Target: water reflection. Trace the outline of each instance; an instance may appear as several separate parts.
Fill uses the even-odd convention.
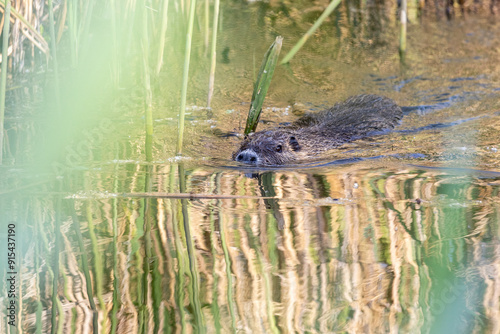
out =
[[[500,210],[500,177],[495,173],[486,174],[402,166],[397,169],[360,163],[316,172],[279,171],[260,174],[255,179],[233,171],[213,173],[204,169],[185,170],[183,166],[150,165],[141,167],[132,183],[120,183],[121,165],[116,165],[110,174],[93,174],[94,182],[112,185],[115,194],[80,193],[79,198],[34,196],[24,199],[30,221],[18,221],[33,230],[33,240],[26,246],[24,272],[33,279],[23,279],[24,305],[29,312],[23,321],[26,330],[49,329],[51,323],[68,332],[74,327],[116,332],[235,332],[331,332],[335,331],[370,332],[440,331],[451,326],[469,331],[489,331],[498,327],[498,238]],[[191,198],[166,198],[154,193],[192,193]],[[140,189],[145,198],[131,198]],[[274,200],[258,198],[265,194]]]

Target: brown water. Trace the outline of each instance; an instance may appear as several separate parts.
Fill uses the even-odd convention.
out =
[[[323,109],[349,96],[362,93],[387,95],[404,107],[403,124],[388,134],[348,144],[324,159],[278,168],[243,167],[229,160],[240,139],[230,134],[242,131],[251,96],[253,77],[267,48],[278,34],[285,37],[285,53],[324,9],[298,4],[296,9],[276,4],[225,4],[218,43],[221,53],[218,59],[213,110],[201,108],[206,98],[208,64],[200,33],[195,33],[183,159],[174,158],[180,73],[174,66],[160,76],[161,95],[156,96],[154,110],[153,162],[145,162],[141,88],[129,89],[108,104],[100,103],[100,93],[95,92],[87,115],[74,119],[66,134],[52,136],[53,128],[14,103],[6,122],[12,139],[10,160],[2,167],[0,207],[3,239],[9,223],[16,226],[18,297],[17,327],[26,332],[50,332],[52,328],[62,333],[213,332],[285,333],[380,332],[500,332],[500,98],[500,26],[496,17],[483,13],[437,20],[432,9],[409,25],[406,66],[398,62],[396,4],[350,11],[345,5],[325,23],[288,66],[278,66],[266,101],[260,129],[295,120],[303,111]],[[7,286],[6,252],[1,251],[2,292]],[[2,332],[14,331],[1,319]],[[7,305],[9,298],[0,295],[0,304]],[[40,148],[50,144],[55,153]]]

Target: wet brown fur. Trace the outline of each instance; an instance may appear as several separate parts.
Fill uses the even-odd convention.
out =
[[[373,133],[394,128],[399,122],[402,117],[402,111],[393,100],[382,96],[374,95],[357,95],[335,105],[331,108],[315,113],[308,113],[290,125],[253,133],[246,137],[237,151],[233,153],[233,160],[261,165],[280,165],[300,160],[306,160],[314,157],[325,151],[338,147],[345,143],[365,137]]]

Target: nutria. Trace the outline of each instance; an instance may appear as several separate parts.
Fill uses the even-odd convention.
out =
[[[368,136],[377,132],[394,128],[402,117],[402,110],[394,101],[386,97],[375,95],[357,95],[349,98],[343,102],[335,105],[331,108],[315,113],[308,113],[290,125],[278,127],[250,134],[246,137],[237,151],[233,153],[233,160],[241,162],[262,165],[280,165],[300,160],[310,159],[326,151],[340,146],[345,143]]]

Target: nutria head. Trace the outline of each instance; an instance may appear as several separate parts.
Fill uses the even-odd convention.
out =
[[[246,136],[239,149],[233,153],[233,160],[241,162],[259,165],[281,165],[296,160],[298,152],[301,150],[301,146],[294,133],[282,130],[272,130],[254,133]]]

